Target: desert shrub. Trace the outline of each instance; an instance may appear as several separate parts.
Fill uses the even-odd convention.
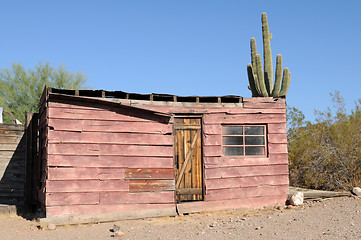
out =
[[[348,189],[354,186],[361,186],[361,103],[361,99],[356,103],[354,108],[350,114],[346,114],[343,98],[337,93],[331,94],[334,105],[325,112],[316,111],[317,118],[315,123],[305,122],[303,113],[295,108],[288,108],[288,121],[289,125],[288,136],[289,165],[290,171],[290,184],[295,186],[327,190],[331,190]]]

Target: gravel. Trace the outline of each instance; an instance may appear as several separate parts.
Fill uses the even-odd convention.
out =
[[[283,206],[267,207],[255,209],[207,212],[182,216],[120,221],[113,223],[107,223],[57,227],[52,230],[40,230],[36,221],[30,221],[17,216],[0,216],[0,233],[1,239],[50,239],[54,240],[61,239],[84,239],[88,240],[97,239],[146,239],[150,240],[167,239],[239,239],[361,239],[361,197],[340,197],[307,201],[301,206]],[[114,224],[119,225],[119,231],[125,235],[117,238],[113,231]]]

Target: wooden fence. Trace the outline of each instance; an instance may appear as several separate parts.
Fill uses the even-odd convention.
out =
[[[26,128],[20,124],[0,124],[0,204],[11,205],[22,205],[35,206],[38,204],[37,199],[40,180],[38,152],[38,114],[26,113]]]
[[[24,135],[24,125],[8,124],[0,124],[0,204],[16,205],[20,205],[24,204],[25,184],[25,161],[26,143]]]

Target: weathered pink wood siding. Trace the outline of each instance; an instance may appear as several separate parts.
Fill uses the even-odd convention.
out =
[[[42,110],[43,124],[48,130],[43,132],[45,154],[43,155],[46,177],[46,196],[44,200],[47,217],[87,214],[96,214],[137,210],[175,208],[175,188],[173,151],[173,122],[165,123],[147,115],[152,113],[134,114],[129,110],[105,105],[50,100],[46,109]],[[187,203],[179,207],[201,210],[243,207],[254,207],[285,203],[288,192],[288,167],[286,130],[285,100],[269,98],[245,98],[242,104],[229,105],[215,104],[185,104],[181,106],[154,104],[148,100],[143,106],[140,101],[131,103],[137,107],[167,113],[198,113],[203,115],[202,137],[203,145],[204,179],[204,201]],[[262,124],[267,125],[268,155],[264,157],[226,157],[222,155],[222,126],[224,124]],[[121,104],[130,105],[130,101],[126,100]]]
[[[284,204],[288,194],[288,167],[285,104],[285,101],[281,99],[275,100],[271,98],[245,98],[243,101],[243,108],[235,110],[229,108],[229,112],[225,109],[221,112],[213,111],[206,116],[204,120],[204,151],[205,179],[206,191],[205,200],[208,206],[213,202],[213,207],[217,208],[222,207],[225,202],[230,207],[254,207],[278,204]],[[233,124],[266,124],[267,128],[268,152],[268,157],[232,157],[222,156],[222,123]]]
[[[287,197],[289,184],[288,171],[287,133],[285,108],[286,106],[284,99],[263,98],[243,98],[243,107],[202,107],[195,104],[189,107],[157,106],[143,105],[142,107],[161,112],[183,113],[187,112],[198,113],[203,113],[203,152],[205,180],[205,201],[200,203],[185,203],[180,205],[189,206],[195,206],[197,211],[216,209],[242,207],[255,207],[278,204],[284,204]],[[222,155],[222,124],[266,124],[267,128],[268,157],[228,157]]]
[[[46,184],[46,217],[88,214],[110,213],[120,211],[166,208],[175,208],[174,197],[173,142],[172,125],[150,120],[148,120],[145,112],[143,116],[132,116],[132,114],[109,107],[96,106],[84,103],[75,105],[68,102],[49,101],[48,131],[48,168]]]

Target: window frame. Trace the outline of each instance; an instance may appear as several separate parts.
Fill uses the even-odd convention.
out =
[[[222,124],[222,136],[221,134],[222,141],[222,145],[221,143],[222,149],[222,156],[225,157],[229,157],[234,158],[234,157],[238,158],[253,157],[267,157],[268,155],[268,151],[267,130],[267,124]],[[245,127],[263,127],[264,129],[264,134],[262,135],[245,135]],[[224,137],[242,137],[243,139],[243,144],[241,145],[225,145],[224,142]],[[242,147],[243,149],[243,155],[225,155],[224,152],[224,148],[228,148],[226,147]],[[264,147],[264,154],[260,155],[246,155],[246,146],[251,147]],[[246,145],[246,136],[249,137],[263,137],[264,139],[264,143],[263,145]],[[231,126],[238,127],[242,127],[242,135],[236,134],[234,135],[224,134],[225,127],[233,127]]]

